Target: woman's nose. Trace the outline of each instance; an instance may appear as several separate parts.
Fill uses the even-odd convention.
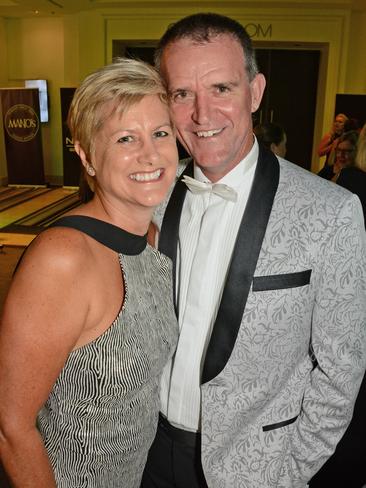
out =
[[[159,153],[153,140],[149,138],[148,138],[142,142],[141,147],[140,153],[138,158],[138,162],[142,164],[147,164],[151,165],[155,163],[155,162],[159,160]]]

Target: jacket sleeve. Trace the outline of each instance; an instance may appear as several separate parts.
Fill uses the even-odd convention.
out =
[[[317,291],[313,310],[311,347],[313,351],[315,365],[305,389],[301,412],[293,433],[287,455],[284,461],[278,488],[303,488],[332,454],[350,422],[358,391],[366,368],[366,248],[364,222],[358,197],[349,194],[327,239],[322,268],[318,274]]]

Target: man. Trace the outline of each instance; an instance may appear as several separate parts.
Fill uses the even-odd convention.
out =
[[[146,488],[156,487],[263,488],[272,487],[303,488],[331,454],[350,421],[353,406],[365,367],[366,265],[363,220],[358,199],[350,193],[260,148],[253,136],[251,115],[259,106],[265,86],[264,77],[258,73],[250,39],[241,25],[231,19],[214,14],[197,14],[183,19],[170,27],[161,39],[157,53],[157,63],[169,89],[171,109],[180,141],[193,158],[176,185],[166,209],[162,224],[159,248],[172,258],[180,329],[180,338],[175,356],[164,371],[161,390],[161,414],[157,436],[151,448],[142,486]]]

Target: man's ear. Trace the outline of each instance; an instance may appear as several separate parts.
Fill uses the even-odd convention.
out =
[[[265,88],[266,84],[266,81],[264,76],[262,73],[258,73],[255,77],[250,84],[251,88],[252,102],[251,112],[253,113],[257,110],[260,105]]]

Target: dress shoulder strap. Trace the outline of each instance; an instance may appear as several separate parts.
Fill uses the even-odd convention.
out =
[[[109,223],[92,217],[80,215],[72,215],[68,216],[62,217],[52,224],[50,227],[66,227],[73,228],[88,235],[97,241],[115,251],[115,252],[127,255],[136,255],[141,253],[145,248],[147,244],[147,235],[141,236],[130,233],[121,228]]]

